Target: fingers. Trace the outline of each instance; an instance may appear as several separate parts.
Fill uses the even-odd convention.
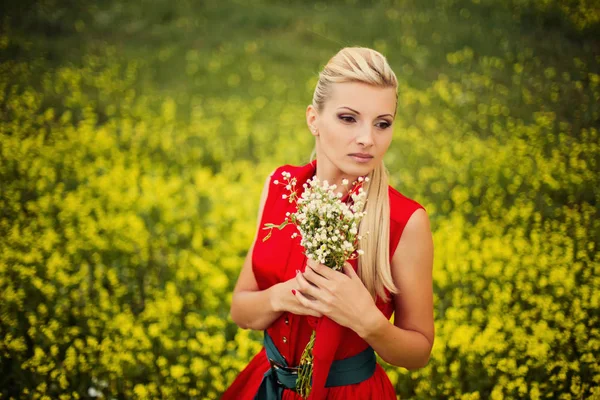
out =
[[[323,316],[324,312],[322,304],[317,300],[310,300],[301,292],[298,289],[294,295],[298,301],[311,313],[309,314],[315,317],[319,317]]]
[[[332,297],[332,291],[335,291],[338,283],[334,281],[327,280],[314,272],[308,273],[311,278],[318,280],[318,287],[305,278],[306,272],[303,274],[297,271],[296,279],[299,290],[301,291],[304,298],[313,301],[317,300],[323,303],[329,303]],[[310,271],[310,268],[306,269]]]
[[[335,307],[336,301],[336,294],[341,286],[347,279],[351,279],[356,275],[351,264],[345,263],[342,271],[336,271],[324,265],[309,259],[304,274],[297,269],[295,279],[295,292],[293,294],[302,310],[292,311],[299,314],[320,317],[324,315],[328,315]]]
[[[348,262],[345,262],[343,268],[343,270],[344,274],[351,278],[358,276],[352,265]]]
[[[329,288],[328,284],[332,281],[317,273],[310,265],[305,269],[305,273],[301,274],[308,282],[313,284],[321,288]]]
[[[316,296],[319,289],[317,286],[313,286],[309,281],[307,281],[303,274],[298,270],[296,272],[296,278],[297,284],[299,288],[303,293],[303,294],[310,295],[314,298]]]
[[[311,296],[307,296],[303,294],[298,290],[294,290],[292,293],[296,299],[296,303],[287,310],[295,314],[302,315],[307,315],[317,317],[323,316],[323,314],[311,308],[306,306],[305,304],[311,305],[315,304],[311,301],[315,299]],[[307,303],[303,303],[303,300],[309,302]]]
[[[337,272],[330,268],[311,259],[307,259],[307,266],[308,266],[316,273],[327,279],[335,279],[337,275],[338,276]]]
[[[313,316],[318,318],[323,316],[324,315],[314,310],[308,309],[304,309],[307,311],[305,315]]]

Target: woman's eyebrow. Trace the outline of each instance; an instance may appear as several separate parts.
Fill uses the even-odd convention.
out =
[[[344,108],[349,110],[357,114],[357,115],[361,115],[359,114],[361,113],[351,108],[346,106],[342,106],[342,107],[337,108],[340,109]],[[379,118],[386,116],[389,116],[393,118],[393,115],[391,114],[383,114],[376,117]]]
[[[357,111],[351,108],[346,106],[341,106],[343,107],[339,107],[338,109],[345,108],[359,115],[360,115],[360,112]]]

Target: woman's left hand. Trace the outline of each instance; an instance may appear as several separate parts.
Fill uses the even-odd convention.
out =
[[[343,274],[313,260],[309,259],[304,273],[297,271],[296,278],[300,289],[294,294],[303,305],[325,315],[339,324],[358,332],[362,330],[362,324],[368,315],[378,311],[373,299],[352,266],[347,261],[343,267]]]

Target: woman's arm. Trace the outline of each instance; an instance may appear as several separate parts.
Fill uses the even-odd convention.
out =
[[[393,326],[377,308],[365,317],[362,326],[357,332],[361,337],[369,343],[382,359],[390,364],[410,369],[417,369],[423,367],[428,363],[434,340],[433,291],[432,271],[433,267],[433,243],[429,220],[425,210],[419,208],[409,219],[393,257],[391,265],[393,279],[400,292],[394,296],[395,315]]]
[[[286,310],[301,315],[312,315],[318,317],[322,315],[301,305],[292,294],[292,289],[299,289],[294,278],[274,285],[267,289],[260,291],[252,267],[252,258],[254,244],[249,249],[233,292],[230,314],[233,321],[242,329],[265,330]],[[263,212],[269,189],[270,177],[268,177],[263,188],[259,207],[257,224],[259,225],[254,241],[258,236]]]
[[[417,369],[427,364],[433,344],[434,336],[432,278],[433,244],[428,217],[424,210],[418,210],[413,213],[406,226],[391,263],[392,277],[400,292],[394,297],[395,311],[395,321],[392,325],[379,309],[358,275],[350,264],[346,263],[342,274],[309,259],[305,273],[297,273],[296,278],[300,289],[295,295],[303,305],[318,312],[353,330],[369,343],[382,359],[391,364],[409,369]]]

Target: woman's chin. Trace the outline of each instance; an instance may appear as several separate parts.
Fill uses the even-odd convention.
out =
[[[365,176],[369,174],[375,168],[374,164],[370,163],[366,163],[358,165],[345,165],[342,170],[346,175],[354,177]]]

